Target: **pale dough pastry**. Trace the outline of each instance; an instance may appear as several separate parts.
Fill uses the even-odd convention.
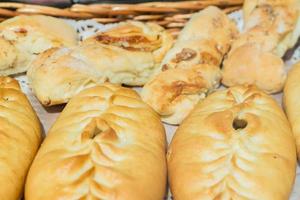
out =
[[[193,15],[180,34],[172,49],[167,53],[162,62],[161,66],[161,72],[150,80],[144,87],[141,94],[144,101],[147,103],[159,113],[163,121],[170,124],[179,124],[189,113],[201,98],[202,99],[211,91],[219,86],[221,77],[220,65],[224,56],[229,50],[231,43],[237,32],[236,26],[226,15],[223,11],[216,7],[209,7]]]
[[[227,86],[230,86],[242,84],[254,84],[259,88],[268,93],[273,93],[280,92],[284,85],[286,77],[283,60],[281,58],[286,52],[289,49],[293,47],[296,43],[300,34],[300,18],[299,14],[300,2],[299,0],[246,0],[243,5],[244,17],[244,22],[245,26],[243,31],[236,41],[233,42],[232,47],[228,55],[223,64],[223,75],[222,83]]]
[[[73,46],[77,44],[77,34],[75,29],[61,19],[48,16],[36,15],[31,16],[17,16],[4,21],[0,23],[0,43],[2,48],[0,50],[0,59],[4,53],[5,58],[0,60],[0,75],[7,75],[20,73],[26,71],[30,63],[37,55],[50,48],[64,46]],[[2,41],[6,39],[6,42]]]
[[[159,68],[159,64],[167,51],[173,45],[173,39],[171,35],[164,30],[161,26],[151,23],[146,23],[131,21],[121,23],[115,27],[83,41],[79,46],[72,48],[54,48],[47,51],[40,55],[32,64],[27,74],[32,88],[34,92],[43,105],[47,106],[65,103],[76,94],[82,90],[105,82],[135,86],[141,86],[145,84]]]

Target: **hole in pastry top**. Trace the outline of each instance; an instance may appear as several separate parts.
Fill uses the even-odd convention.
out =
[[[90,139],[94,139],[97,135],[101,134],[103,131],[101,129],[100,130],[98,126],[96,126],[90,135]]]
[[[240,119],[237,117],[233,120],[232,127],[236,130],[241,130],[246,128],[248,124],[246,120],[242,119]]]

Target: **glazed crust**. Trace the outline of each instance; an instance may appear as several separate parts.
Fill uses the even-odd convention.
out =
[[[67,105],[49,132],[36,157],[30,170],[26,184],[25,200],[90,199],[123,200],[154,200],[163,199],[166,191],[166,140],[163,126],[158,116],[150,107],[143,103],[137,93],[130,89],[108,84],[104,84],[83,91],[72,99]]]
[[[218,87],[221,79],[220,71],[219,67],[225,54],[229,50],[232,40],[238,32],[233,22],[219,9],[215,7],[210,7],[198,13],[194,14],[181,32],[177,40],[172,48],[166,55],[161,64],[161,72],[148,82],[144,87],[142,91],[142,99],[146,102],[160,114],[164,122],[171,124],[179,124],[188,114],[193,108],[195,104],[209,92]]]
[[[188,117],[184,121],[177,130],[168,151],[168,168],[170,187],[175,200],[221,199],[278,200],[284,200],[288,199],[293,186],[296,172],[296,154],[295,143],[290,126],[283,112],[274,99],[254,87],[236,86],[225,90],[215,92],[199,103]]]
[[[292,128],[295,138],[297,147],[297,151],[298,159],[300,158],[300,104],[299,100],[300,88],[299,80],[300,74],[300,63],[298,63],[293,66],[293,68],[289,71],[288,75],[284,90],[283,102],[285,110]]]
[[[0,120],[0,195],[0,200],[16,200],[21,198],[23,194],[23,188],[25,183],[25,179],[29,168],[41,141],[41,130],[39,121],[34,111],[26,97],[21,91],[17,81],[8,77],[0,77],[0,111],[1,115]]]

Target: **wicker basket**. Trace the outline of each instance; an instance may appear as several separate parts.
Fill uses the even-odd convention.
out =
[[[22,14],[41,14],[59,17],[78,19],[93,19],[101,23],[112,23],[130,19],[142,21],[148,21],[155,22],[163,26],[176,35],[176,34],[184,25],[186,21],[190,18],[191,14],[211,5],[217,6],[223,9],[227,14],[241,8],[243,0],[199,0],[197,1],[165,2],[154,2],[135,4],[96,4],[88,5],[76,4],[68,8],[59,8],[44,6],[27,4],[17,3],[12,3],[4,2],[0,3],[0,21],[4,20],[11,17]]]

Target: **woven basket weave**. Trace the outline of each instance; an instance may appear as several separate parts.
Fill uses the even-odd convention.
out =
[[[165,2],[154,2],[135,4],[96,4],[86,5],[76,4],[68,8],[59,8],[28,4],[4,2],[0,3],[0,21],[4,20],[11,17],[22,14],[41,14],[59,17],[78,19],[93,19],[101,23],[109,23],[118,22],[129,19],[141,21],[148,21],[155,22],[163,26],[175,34],[183,27],[186,21],[190,18],[191,14],[211,5],[217,6],[223,9],[227,14],[241,8],[243,0],[199,0],[197,1]]]

